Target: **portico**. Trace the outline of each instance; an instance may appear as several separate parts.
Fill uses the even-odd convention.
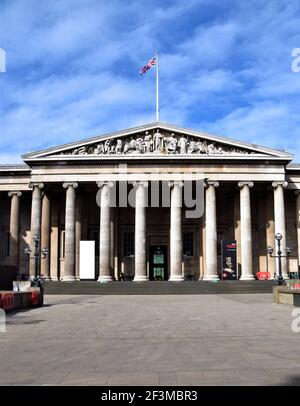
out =
[[[252,280],[258,271],[269,271],[273,278],[277,264],[267,256],[266,247],[275,243],[275,232],[283,234],[282,245],[293,248],[291,258],[283,262],[284,277],[298,270],[300,251],[300,216],[299,211],[300,167],[291,164],[292,154],[161,123],[154,123],[29,154],[22,156],[26,166],[0,166],[0,213],[1,249],[0,264],[10,264],[18,268],[19,273],[33,275],[33,265],[27,263],[23,254],[24,246],[32,244],[32,236],[40,233],[43,247],[49,248],[49,258],[41,264],[42,274],[48,279],[66,282],[79,280],[80,241],[95,241],[96,278],[100,283],[118,280],[121,274],[134,282],[162,279],[171,281],[196,280],[213,281],[222,277],[220,244],[222,240],[237,240],[238,275],[241,280]],[[202,179],[204,184],[203,213],[197,217],[188,217],[186,213],[189,209],[184,197],[188,189],[186,181],[188,175],[195,196],[196,182]],[[126,186],[128,199],[126,206],[120,197]]]

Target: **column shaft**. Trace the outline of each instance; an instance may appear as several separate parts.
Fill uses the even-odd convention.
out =
[[[31,219],[31,246],[32,252],[34,252],[34,248],[33,237],[36,235],[41,236],[41,206],[42,192],[42,188],[45,186],[42,184],[32,184],[29,186],[33,188],[32,195]],[[34,276],[35,274],[35,261],[32,257],[30,260],[30,276]]]
[[[82,195],[78,195],[76,199],[76,213],[75,228],[76,248],[76,279],[79,280],[80,278],[79,272],[80,270],[80,242],[82,238],[82,203],[83,205],[82,199]]]
[[[274,200],[273,196],[273,192],[267,192],[266,197],[265,203],[266,205],[266,244],[267,248],[269,246],[273,247],[274,243],[275,229],[274,215],[273,200]],[[276,263],[275,258],[273,258],[268,255],[267,256],[267,267],[268,271],[270,274],[271,279],[274,279],[274,276],[276,272]]]
[[[240,218],[241,240],[241,280],[254,280],[253,269],[252,246],[252,235],[251,212],[250,187],[254,187],[252,182],[245,183],[241,182],[237,185],[240,187]]]
[[[170,236],[170,281],[182,281],[184,278],[182,274],[182,226],[181,217],[182,195],[182,187],[181,183],[177,182],[173,182],[170,186],[171,186],[171,201]]]
[[[48,194],[44,194],[42,201],[42,207],[41,238],[41,248],[46,248],[49,250],[49,254],[45,258],[41,260],[41,273],[45,278],[46,279],[50,279],[50,201],[49,196]]]
[[[70,183],[66,183],[62,186],[66,189],[66,201],[65,224],[65,249],[64,268],[64,272],[63,281],[76,281],[75,270],[76,257],[75,240],[75,214],[76,198],[76,194],[75,190],[78,186],[77,183],[72,184]]]
[[[217,280],[219,279],[218,272],[217,247],[217,228],[216,205],[216,195],[215,188],[219,186],[218,182],[208,182],[206,191],[205,195],[206,203],[205,214],[206,224],[205,228],[206,234],[205,244],[206,248],[206,267],[204,276],[203,280],[208,281]]]
[[[237,247],[237,277],[238,279],[241,275],[241,235],[240,214],[240,200],[239,191],[235,194],[234,203],[234,237],[236,241]]]
[[[99,185],[100,189],[100,237],[99,262],[99,275],[98,282],[107,282],[114,280],[111,274],[110,259],[110,213],[111,215],[110,206],[110,186],[107,182]]]
[[[272,185],[274,189],[274,209],[275,231],[275,235],[279,232],[282,236],[281,244],[281,248],[283,255],[285,255],[286,241],[286,228],[285,215],[284,194],[284,190],[283,188],[287,186],[287,182],[278,183],[274,181]],[[284,279],[288,279],[287,270],[287,261],[286,257],[281,259],[282,271],[282,275]],[[274,240],[275,251],[277,251],[277,242],[278,241]],[[277,276],[278,274],[278,259],[276,262]]]
[[[58,196],[54,197],[51,206],[51,234],[50,239],[51,237],[50,254],[50,274],[51,280],[56,281],[58,280],[59,258],[59,207]]]
[[[10,242],[9,257],[9,261],[10,265],[18,267],[19,265],[19,230],[20,226],[19,222],[20,216],[20,198],[22,194],[21,192],[9,192],[8,194],[11,199],[10,223]]]
[[[135,215],[135,274],[134,281],[144,281],[149,279],[147,275],[146,250],[146,216],[147,194],[147,184],[143,182],[139,182],[136,186],[136,192]]]

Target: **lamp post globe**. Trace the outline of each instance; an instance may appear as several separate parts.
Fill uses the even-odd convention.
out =
[[[40,246],[40,241],[41,239],[39,234],[35,234],[33,237],[34,249],[33,253],[30,247],[25,247],[24,252],[28,257],[34,259],[34,271],[33,286],[40,287],[41,287],[40,262],[40,260],[46,258],[49,252],[48,248],[45,247],[41,249]],[[32,258],[31,256],[32,253]]]
[[[282,258],[288,258],[291,253],[292,249],[288,247],[285,247],[286,255],[283,255],[283,253],[281,247],[281,241],[283,237],[281,233],[276,233],[275,238],[277,242],[277,253],[275,250],[275,255],[272,255],[274,251],[273,247],[268,246],[267,249],[267,253],[273,258],[277,258],[278,260],[278,275],[277,280],[279,285],[281,285],[285,284],[285,282],[282,273]]]

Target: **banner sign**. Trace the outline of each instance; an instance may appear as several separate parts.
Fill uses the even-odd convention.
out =
[[[221,244],[222,276],[222,280],[236,280],[237,278],[237,257],[236,246],[237,248],[236,240],[223,240],[222,239]]]

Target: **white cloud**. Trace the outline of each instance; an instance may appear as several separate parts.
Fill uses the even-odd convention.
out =
[[[223,118],[213,123],[202,123],[206,130],[216,133],[258,144],[280,149],[289,150],[293,153],[299,154],[300,150],[300,118],[296,110],[298,109],[291,110],[289,105],[282,103],[275,104],[262,102],[254,105],[252,107],[238,108]],[[292,123],[297,125],[295,126],[290,124]]]

